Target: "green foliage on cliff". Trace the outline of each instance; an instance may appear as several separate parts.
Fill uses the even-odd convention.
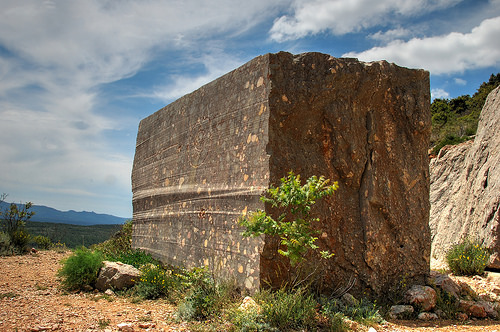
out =
[[[489,81],[481,84],[477,91],[473,96],[465,95],[457,97],[453,99],[436,99],[432,102],[431,107],[432,122],[431,145],[433,149],[433,153],[436,155],[443,146],[457,144],[473,138],[476,133],[480,113],[483,107],[488,94],[500,84],[500,73],[495,75],[491,75]]]
[[[319,247],[315,244],[317,231],[312,228],[312,223],[320,220],[311,216],[311,208],[319,199],[333,194],[338,188],[337,181],[328,186],[329,180],[323,177],[311,176],[303,186],[299,176],[290,171],[287,177],[282,178],[279,187],[271,186],[261,198],[262,201],[277,210],[278,217],[275,219],[264,211],[258,210],[240,218],[239,223],[247,229],[242,236],[259,236],[263,234],[277,236],[281,239],[282,249],[277,249],[280,254],[290,259],[291,264],[295,265],[305,259],[305,254],[310,250],[315,250]],[[326,258],[333,256],[328,251],[321,251],[321,257]]]

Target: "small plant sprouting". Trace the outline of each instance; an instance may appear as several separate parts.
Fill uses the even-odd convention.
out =
[[[110,325],[111,321],[110,319],[99,319],[98,324],[100,329],[104,329]]]
[[[312,205],[321,198],[332,195],[338,188],[337,181],[328,186],[329,180],[323,177],[311,176],[303,186],[299,175],[295,175],[291,170],[287,177],[282,178],[279,187],[270,186],[260,200],[279,210],[279,217],[275,219],[264,211],[258,210],[240,218],[239,223],[247,230],[243,232],[243,236],[259,236],[263,234],[279,236],[284,249],[277,250],[280,254],[290,259],[290,263],[294,266],[305,259],[305,254],[310,250],[315,250],[319,247],[315,244],[317,231],[312,228],[312,223],[319,221],[319,218],[313,218],[310,214]],[[321,258],[329,258],[334,255],[327,251],[320,251]],[[293,216],[292,220],[288,220],[289,212]]]

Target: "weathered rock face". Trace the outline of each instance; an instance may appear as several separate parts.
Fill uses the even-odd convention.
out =
[[[248,288],[255,289],[264,281],[278,286],[290,266],[277,252],[279,241],[272,237],[242,238],[237,219],[242,213],[260,208],[273,212],[258,199],[262,191],[292,170],[306,178],[312,175],[323,175],[339,183],[339,189],[334,196],[318,204],[313,211],[321,219],[319,246],[336,254],[327,263],[323,280],[333,288],[344,285],[353,276],[357,281],[351,293],[366,291],[379,296],[405,276],[412,282],[422,283],[429,272],[430,234],[428,225],[429,211],[429,179],[427,151],[430,132],[430,101],[428,73],[422,70],[410,70],[385,62],[363,63],[353,59],[337,59],[321,53],[292,54],[279,53],[261,56],[169,105],[142,121],[139,127],[132,179],[134,215],[133,247],[147,250],[168,263],[190,266],[207,265],[219,273],[233,275]]]
[[[469,141],[456,146],[443,148],[437,157],[430,162],[431,176],[431,189],[430,198],[431,204],[430,225],[432,233],[432,257],[433,265],[441,265],[445,259],[446,252],[454,244],[459,242],[466,237],[478,240],[491,249],[493,253],[490,267],[500,268],[500,241],[499,232],[500,214],[499,210],[500,198],[500,137],[498,133],[500,129],[500,87],[490,93],[480,115],[477,134],[474,141]]]

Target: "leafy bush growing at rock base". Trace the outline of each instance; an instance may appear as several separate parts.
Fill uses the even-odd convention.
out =
[[[289,258],[292,265],[296,265],[305,259],[305,254],[310,250],[315,250],[319,247],[314,243],[318,238],[314,236],[319,232],[312,228],[312,223],[319,221],[319,218],[314,218],[310,215],[311,207],[320,199],[326,196],[333,195],[334,191],[338,189],[338,185],[336,181],[332,185],[328,185],[329,181],[323,177],[311,176],[303,186],[299,175],[296,175],[291,171],[288,176],[281,179],[281,183],[279,187],[271,186],[260,199],[264,202],[279,210],[280,215],[275,219],[264,211],[258,210],[240,218],[239,223],[247,229],[242,236],[251,236],[255,237],[264,234],[277,236],[281,239],[281,243],[285,249],[278,249],[279,254]],[[323,258],[328,258],[334,255],[327,251],[319,252]],[[289,212],[293,215],[293,220],[285,220]]]
[[[456,275],[482,275],[484,272],[490,258],[490,254],[487,248],[486,248],[476,241],[472,241],[469,239],[465,239],[464,241],[453,246],[447,253],[446,258],[450,270]]]

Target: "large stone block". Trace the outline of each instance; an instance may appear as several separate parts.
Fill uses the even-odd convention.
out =
[[[320,219],[320,247],[335,253],[323,271],[323,279],[330,288],[339,287],[355,276],[354,294],[364,292],[381,295],[403,278],[410,282],[422,283],[429,272],[430,240],[429,219],[429,173],[427,152],[430,132],[430,101],[428,73],[422,70],[412,70],[384,62],[362,63],[355,59],[339,59],[320,53],[291,54],[282,52],[257,57],[241,67],[183,97],[140,122],[132,177],[134,218],[133,246],[147,250],[165,262],[188,267],[206,265],[219,274],[235,276],[244,287],[255,289],[265,282],[278,286],[289,269],[287,262],[277,252],[279,241],[272,237],[242,238],[237,219],[243,213],[260,208],[273,212],[258,199],[271,182],[275,184],[291,170],[305,178],[314,175],[323,175],[340,183],[336,194],[316,205],[314,212]]]

